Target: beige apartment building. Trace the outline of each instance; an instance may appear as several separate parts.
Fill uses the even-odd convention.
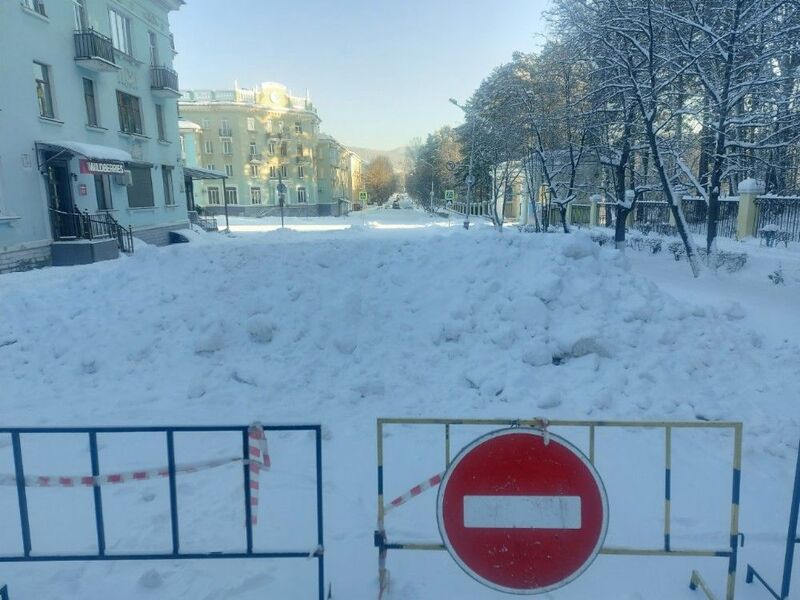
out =
[[[264,216],[279,214],[278,183],[282,182],[287,188],[284,210],[287,215],[306,216],[340,215],[346,213],[357,199],[361,183],[361,160],[329,136],[320,134],[320,119],[310,97],[293,96],[286,87],[277,83],[265,83],[253,89],[211,90],[185,90],[179,104],[182,120],[198,127],[194,130],[200,167],[225,174],[226,180],[207,180],[194,187],[195,205],[212,214],[224,213],[226,201],[229,214],[247,216]]]

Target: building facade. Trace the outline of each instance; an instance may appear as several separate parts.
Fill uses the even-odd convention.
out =
[[[188,226],[186,201],[183,196],[177,116],[178,79],[172,68],[174,49],[169,27],[169,13],[184,4],[183,0],[21,0],[0,2],[0,21],[5,25],[0,44],[0,56],[14,58],[2,60],[0,94],[0,272],[50,264],[75,264],[113,257],[124,245],[121,229],[151,243],[167,244],[170,231]]]
[[[292,95],[286,87],[278,83],[265,83],[253,89],[214,90],[185,90],[179,105],[186,135],[199,139],[199,166],[210,172],[223,172],[227,179],[207,181],[194,186],[194,201],[204,212],[220,215],[226,208],[231,215],[258,216],[277,215],[280,211],[278,186],[281,182],[287,187],[284,203],[285,214],[300,216],[338,215],[347,211],[353,193],[339,185],[352,170],[353,154],[330,137],[320,134],[320,118],[310,98]],[[361,165],[358,159],[355,169],[360,179]]]

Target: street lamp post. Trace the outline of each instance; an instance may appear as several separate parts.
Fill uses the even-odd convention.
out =
[[[471,209],[471,189],[475,182],[475,179],[473,175],[474,153],[474,143],[476,119],[472,118],[472,123],[470,139],[470,158],[468,174],[466,181],[467,188],[466,197],[466,201],[465,220],[463,225],[465,229],[469,230],[469,220]],[[468,118],[470,112],[463,106],[458,103],[455,99],[451,98],[450,102],[462,110]]]
[[[285,197],[287,189],[286,185],[282,181],[282,176],[279,171],[279,182],[277,187],[281,217],[281,229],[284,229],[284,213]]]
[[[425,160],[420,158],[419,161],[431,167],[432,171],[431,178],[430,203],[430,208],[431,214],[433,214],[434,208],[434,185],[435,169],[434,165]]]

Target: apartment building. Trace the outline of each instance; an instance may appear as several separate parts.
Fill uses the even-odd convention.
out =
[[[225,182],[208,180],[194,187],[195,204],[210,214],[222,214],[226,209],[230,215],[257,216],[275,215],[280,212],[278,184],[283,183],[287,188],[284,207],[285,214],[300,216],[338,215],[347,211],[352,195],[350,188],[343,190],[341,185],[345,172],[350,181],[350,161],[356,162],[355,169],[360,176],[360,160],[351,159],[352,153],[329,137],[319,133],[321,120],[309,96],[295,96],[282,84],[271,82],[247,90],[237,86],[232,90],[185,90],[179,105],[186,135],[199,138],[200,166],[207,171],[225,173]]]
[[[0,272],[39,266],[84,263],[113,257],[132,248],[131,235],[154,244],[168,244],[171,232],[189,226],[183,186],[177,118],[178,78],[172,67],[174,48],[167,17],[185,3],[181,0],[5,0],[0,3],[0,20],[5,26],[0,42],[3,79],[0,97]]]

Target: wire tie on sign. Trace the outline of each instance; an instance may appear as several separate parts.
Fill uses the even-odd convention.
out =
[[[537,418],[536,421],[538,423],[537,428],[541,430],[543,434],[543,441],[545,446],[548,446],[550,442],[550,433],[548,428],[550,424],[549,420],[545,418]]]

